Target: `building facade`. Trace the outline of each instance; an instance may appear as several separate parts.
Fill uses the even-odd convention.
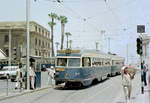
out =
[[[26,49],[27,45],[26,40],[26,22],[24,21],[20,21],[16,22],[0,22],[0,49],[4,51],[8,57],[9,49],[9,35],[11,32],[11,53],[13,58],[13,50],[18,47],[21,54],[22,58],[24,56],[26,56]],[[33,21],[31,21],[30,24],[30,56],[35,56],[50,57],[50,32],[45,28],[37,23]]]

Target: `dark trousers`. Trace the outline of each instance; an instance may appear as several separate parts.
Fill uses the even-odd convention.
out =
[[[143,75],[144,77],[144,85],[146,86],[147,85],[146,78],[146,73],[145,71]]]

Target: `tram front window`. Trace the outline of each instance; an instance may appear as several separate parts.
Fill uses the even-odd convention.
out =
[[[67,59],[65,58],[58,58],[57,61],[57,66],[67,66]]]
[[[79,67],[80,65],[80,59],[78,58],[69,58],[68,61],[68,67]]]

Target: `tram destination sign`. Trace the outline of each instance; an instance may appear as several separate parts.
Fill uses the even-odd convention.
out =
[[[65,50],[57,50],[57,53],[67,53],[65,54],[74,53],[80,53],[80,50],[75,50],[67,49]]]
[[[137,33],[145,33],[145,25],[137,25]]]

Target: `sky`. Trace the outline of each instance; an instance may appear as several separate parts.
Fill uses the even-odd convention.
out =
[[[150,1],[148,0],[92,0],[65,0],[61,3],[55,2],[55,0],[37,0],[35,3],[34,0],[30,0],[30,20],[35,21],[49,30],[48,22],[50,21],[48,14],[52,12],[56,13],[58,15],[63,15],[68,18],[68,22],[65,26],[65,32],[69,32],[73,35],[69,39],[73,41],[72,48],[91,49],[96,49],[95,42],[99,42],[99,50],[104,52],[108,52],[109,44],[109,37],[110,39],[110,51],[124,57],[127,57],[127,51],[131,63],[137,60],[130,57],[138,58],[136,51],[136,39],[139,35],[136,29],[138,25],[145,25],[147,35],[150,34],[150,30],[149,28],[150,24],[149,19],[150,21],[150,13],[149,15],[150,7]],[[0,21],[26,21],[26,0],[0,0]],[[60,26],[60,22],[56,20],[56,25],[54,28],[54,42],[60,42],[60,38],[61,34],[60,32],[61,28]],[[66,46],[66,37],[65,39],[65,48]],[[101,31],[105,31],[105,33],[101,33]],[[128,50],[126,49],[128,45]]]

